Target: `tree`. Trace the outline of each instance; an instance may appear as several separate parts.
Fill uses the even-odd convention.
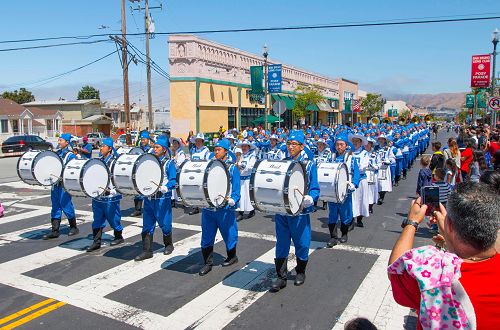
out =
[[[99,90],[98,90],[91,86],[87,85],[83,87],[82,88],[78,93],[77,99],[79,100],[94,99],[100,99],[100,95]]]
[[[35,98],[31,91],[28,91],[28,90],[24,88],[20,88],[20,90],[15,90],[12,92],[8,91],[4,91],[1,96],[5,99],[9,99],[19,104],[35,101]]]
[[[383,104],[382,95],[378,94],[376,94],[368,93],[366,97],[362,99],[361,105],[362,111],[362,115],[366,117],[367,121],[374,116],[379,112],[382,110]]]
[[[295,100],[294,108],[292,110],[293,115],[297,118],[301,118],[305,117],[306,111],[309,106],[314,106],[325,98],[321,94],[317,86],[311,86],[299,85],[295,90],[298,94]]]

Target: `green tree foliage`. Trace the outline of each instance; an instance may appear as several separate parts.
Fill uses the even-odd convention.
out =
[[[28,91],[28,90],[24,88],[20,88],[20,90],[15,90],[12,92],[8,91],[4,91],[2,94],[2,98],[9,99],[19,104],[35,101],[35,98],[31,91]]]
[[[98,90],[91,86],[87,85],[83,87],[82,88],[78,93],[77,99],[79,100],[94,99],[100,99],[100,95],[99,90]]]
[[[293,115],[297,118],[301,118],[305,117],[306,109],[310,106],[316,105],[319,102],[324,99],[319,90],[318,86],[311,86],[299,85],[295,90],[298,94],[296,97],[294,107],[292,110]]]
[[[368,93],[366,97],[362,99],[361,106],[362,116],[366,117],[367,121],[381,111],[383,107],[383,104],[382,95],[378,94]]]

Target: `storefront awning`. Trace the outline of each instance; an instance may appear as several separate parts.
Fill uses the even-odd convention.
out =
[[[330,107],[330,106],[327,101],[323,100],[319,102],[318,101],[317,105],[319,109],[319,110],[329,112],[334,112],[334,109]]]

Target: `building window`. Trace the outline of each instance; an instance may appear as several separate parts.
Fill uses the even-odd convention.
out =
[[[241,127],[252,126],[256,126],[251,122],[257,118],[264,115],[264,109],[252,108],[242,108],[241,111]]]
[[[12,129],[13,133],[19,133],[19,124],[18,120],[12,120],[11,123],[12,125]]]
[[[1,120],[1,133],[8,133],[8,120]]]
[[[332,112],[329,112],[328,115],[328,125],[332,125],[336,124],[336,113]]]
[[[228,129],[232,128],[236,128],[236,108],[229,108],[228,111]]]

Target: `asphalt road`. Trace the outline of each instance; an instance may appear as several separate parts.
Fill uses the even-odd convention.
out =
[[[16,158],[0,159],[0,201],[6,205],[6,214],[0,221],[0,325],[9,328],[42,329],[129,328],[188,329],[342,329],[345,322],[353,317],[366,316],[381,329],[412,329],[415,325],[415,318],[408,309],[397,306],[393,300],[385,270],[390,251],[401,230],[400,223],[406,215],[410,199],[414,197],[419,164],[409,172],[408,179],[387,196],[384,205],[375,207],[373,215],[366,219],[364,228],[357,228],[349,234],[349,242],[331,249],[323,248],[328,240],[327,211],[319,210],[311,216],[312,240],[306,283],[300,287],[293,286],[294,270],[293,246],[291,250],[288,287],[278,293],[267,292],[274,277],[274,225],[272,216],[258,213],[254,218],[239,222],[238,264],[225,268],[220,266],[226,254],[223,242],[218,236],[215,247],[215,268],[204,278],[196,274],[203,264],[200,249],[200,215],[189,216],[186,209],[178,208],[173,210],[175,251],[171,256],[163,256],[161,234],[155,230],[155,258],[139,263],[132,260],[140,251],[141,219],[129,217],[133,207],[132,196],[125,196],[121,203],[126,244],[109,247],[110,235],[105,235],[105,246],[95,253],[85,253],[84,248],[90,244],[91,222],[91,200],[82,198],[73,199],[78,216],[80,235],[68,238],[67,220],[63,220],[62,234],[58,239],[47,241],[40,239],[49,227],[50,209],[50,190],[21,184],[16,177]],[[415,246],[429,244],[431,236],[426,228],[420,228],[415,239]],[[440,140],[446,141],[445,133],[441,133]]]

